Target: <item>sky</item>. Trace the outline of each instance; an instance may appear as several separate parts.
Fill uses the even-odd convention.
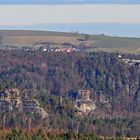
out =
[[[77,31],[87,33],[96,33],[113,34],[117,34],[121,36],[133,36],[140,37],[140,15],[139,17],[140,9],[140,0],[0,0],[0,29],[22,29],[44,30],[61,31]]]
[[[92,4],[91,3],[93,4],[98,3],[104,4],[103,3],[109,4],[107,3],[123,3],[127,4],[130,3],[128,4],[136,3],[140,3],[140,0],[0,0],[0,4],[67,4],[74,3],[72,4],[80,3],[78,4],[85,3],[87,4],[88,3]]]
[[[56,6],[48,5],[39,5],[41,6],[35,5],[4,5],[0,6],[0,25],[31,25],[35,24],[56,23],[105,23],[132,24],[140,24],[140,15],[139,17],[140,9],[140,5],[119,5],[121,4],[113,5],[102,5],[104,4],[92,5],[88,4],[86,5],[54,5]]]

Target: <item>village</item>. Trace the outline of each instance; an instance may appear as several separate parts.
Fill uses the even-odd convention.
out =
[[[37,44],[33,45],[32,47],[24,47],[22,48],[23,50],[28,52],[29,51],[36,51],[37,50],[43,52],[57,52],[55,53],[60,52],[70,53],[75,52],[80,52],[85,50],[85,47],[81,46],[82,45],[78,46],[74,46],[70,44],[61,44],[63,45],[55,44],[49,44],[37,45],[39,44],[35,45]]]

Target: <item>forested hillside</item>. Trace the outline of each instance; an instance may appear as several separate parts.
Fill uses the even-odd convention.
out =
[[[122,58],[140,59],[140,56],[126,54],[121,57],[116,53],[96,52],[90,53],[78,52],[68,53],[62,52],[58,53],[54,52],[30,51],[25,51],[18,49],[20,50],[8,50],[0,51],[0,90],[4,91],[5,89],[16,88],[20,91],[20,96],[21,100],[26,96],[32,99],[38,100],[40,105],[48,114],[48,118],[47,122],[40,119],[36,120],[30,113],[24,111],[24,115],[20,112],[14,111],[1,114],[0,123],[2,127],[8,127],[23,126],[28,129],[36,127],[46,127],[52,129],[60,128],[66,130],[75,131],[78,133],[94,133],[103,136],[140,136],[140,98],[140,69],[139,64],[130,65],[125,63]],[[91,90],[91,99],[96,103],[96,109],[87,115],[78,116],[74,103],[79,89]]]

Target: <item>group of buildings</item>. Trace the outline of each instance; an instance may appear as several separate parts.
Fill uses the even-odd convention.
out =
[[[38,50],[44,52],[57,52],[55,53],[60,52],[62,52],[69,53],[82,51],[80,49],[71,47],[67,47],[57,48],[59,47],[54,48],[50,48],[44,47],[37,48],[27,47],[23,47],[23,50],[28,52],[29,51],[33,51]]]
[[[140,65],[140,60],[130,59],[122,59],[126,64],[133,65]]]
[[[49,49],[45,48],[43,50],[44,52],[48,51],[46,52],[64,52],[69,53],[78,51],[78,49],[74,48],[67,47],[65,48],[53,48]]]
[[[124,63],[130,66],[139,66],[140,69],[140,59],[134,59],[128,58],[124,58],[120,55],[118,55],[119,59],[120,57]]]

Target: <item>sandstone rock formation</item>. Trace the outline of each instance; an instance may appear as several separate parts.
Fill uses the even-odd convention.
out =
[[[75,107],[77,108],[78,112],[80,112],[87,115],[89,113],[92,111],[94,111],[96,107],[94,101],[90,99],[91,92],[88,90],[78,90],[78,95],[75,102]]]
[[[31,99],[27,96],[26,96],[22,99],[22,103],[23,111],[26,112],[31,112],[36,115],[41,116],[39,117],[44,118],[48,117],[48,115],[46,111],[41,107],[40,106],[39,102],[37,100],[33,99]]]
[[[48,115],[46,111],[41,107],[40,106],[39,102],[37,100],[33,99],[31,99],[27,96],[26,96],[23,98],[21,98],[20,93],[18,89],[7,89],[4,91],[0,91],[0,113],[9,112],[14,110],[15,112],[15,110],[20,111],[26,113],[26,112],[30,112],[42,118],[43,119],[48,117]]]

